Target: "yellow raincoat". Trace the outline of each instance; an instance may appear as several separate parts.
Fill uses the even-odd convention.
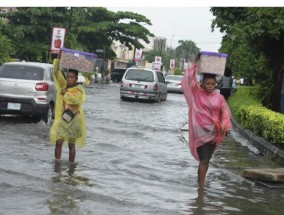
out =
[[[75,144],[81,147],[83,147],[85,143],[86,129],[85,115],[82,109],[82,105],[86,100],[86,95],[84,89],[81,85],[77,84],[77,85],[73,87],[67,88],[67,92],[63,95],[61,95],[61,89],[66,89],[67,83],[62,73],[59,69],[60,60],[55,58],[53,65],[53,77],[55,81],[57,91],[55,111],[55,119],[53,124],[50,130],[50,143],[55,144],[57,139],[64,139],[64,142],[68,142],[68,139],[76,139]],[[62,115],[64,111],[64,108],[68,108],[67,107],[77,113],[71,122],[67,122],[62,119]]]

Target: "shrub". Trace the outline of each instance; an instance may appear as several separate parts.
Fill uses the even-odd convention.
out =
[[[259,136],[265,139],[271,143],[277,146],[284,146],[284,115],[273,111],[262,106],[259,102],[254,99],[250,93],[253,88],[244,87],[240,87],[234,96],[229,99],[229,105],[231,109],[233,117],[239,122],[241,126],[250,130]]]

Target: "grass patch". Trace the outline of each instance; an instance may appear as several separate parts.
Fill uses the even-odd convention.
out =
[[[245,106],[252,105],[259,106],[263,106],[260,102],[255,99],[252,94],[254,93],[255,87],[251,86],[238,86],[234,94],[234,95],[229,97],[228,104],[230,108],[231,112],[233,116],[234,117],[238,110],[240,106],[245,105]]]

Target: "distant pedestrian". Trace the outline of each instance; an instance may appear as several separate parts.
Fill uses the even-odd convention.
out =
[[[237,80],[233,77],[235,76],[232,76],[233,81],[232,84],[231,95],[232,97],[235,93],[237,88]]]
[[[56,144],[55,149],[55,160],[61,160],[62,147],[64,142],[68,142],[69,150],[69,161],[74,163],[76,152],[75,144],[78,144],[80,146],[84,146],[85,142],[86,127],[85,122],[85,118],[82,106],[86,99],[84,88],[79,84],[77,84],[78,76],[78,70],[68,69],[66,81],[59,67],[60,60],[55,58],[53,66],[53,74],[57,90],[56,102],[55,115],[55,120],[50,130],[50,140],[52,144]]]
[[[204,186],[206,174],[209,166],[209,162],[213,154],[223,140],[227,132],[231,129],[230,112],[224,97],[215,91],[216,84],[217,80],[214,74],[203,74],[202,88],[198,83],[196,79],[196,75],[197,64],[193,64],[189,69],[186,69],[182,82],[182,86],[184,93],[184,95],[189,107],[188,118],[189,116],[189,147],[194,158],[199,161],[198,172],[198,183],[200,188]]]
[[[221,93],[224,97],[226,101],[227,101],[231,94],[232,86],[233,82],[232,73],[231,69],[227,67],[228,68],[225,68],[224,76],[222,76],[222,77],[219,84],[218,84],[220,88],[220,95]]]

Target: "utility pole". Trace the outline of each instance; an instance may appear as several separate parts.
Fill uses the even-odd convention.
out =
[[[171,38],[170,47],[171,50],[172,48],[172,40],[174,36],[174,33]]]
[[[170,62],[171,60],[173,56],[172,42],[172,40],[174,36],[174,33],[171,38],[170,46]],[[174,73],[174,69],[172,68],[170,68],[170,73],[174,74],[172,73]],[[170,64],[171,62],[168,63]]]

